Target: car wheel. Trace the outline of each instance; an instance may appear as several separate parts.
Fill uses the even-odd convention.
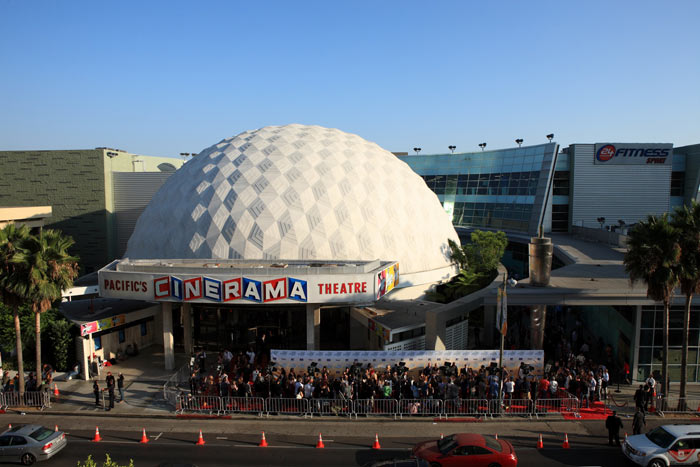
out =
[[[21,456],[21,461],[22,465],[31,465],[35,463],[36,459],[31,453],[26,453]]]
[[[648,465],[648,467],[666,467],[666,463],[659,459],[653,459]]]

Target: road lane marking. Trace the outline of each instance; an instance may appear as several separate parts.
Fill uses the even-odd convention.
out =
[[[153,439],[157,440],[162,436],[163,432],[161,432]]]
[[[226,437],[216,437],[217,440],[228,440],[228,438]]]

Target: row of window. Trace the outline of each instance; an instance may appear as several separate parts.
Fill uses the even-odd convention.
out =
[[[672,172],[671,179],[671,196],[683,196],[684,186],[684,176],[685,176],[684,172]]]
[[[499,173],[448,175],[427,175],[422,177],[425,181],[427,186],[438,195],[535,195],[540,172],[535,171],[531,172]]]

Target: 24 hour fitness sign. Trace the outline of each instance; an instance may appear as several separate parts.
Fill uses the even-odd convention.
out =
[[[334,303],[371,302],[389,292],[398,281],[398,263],[369,274],[341,274],[289,276],[280,277],[244,276],[225,277],[210,275],[167,275],[109,271],[99,270],[100,296],[107,297],[154,301],[226,303],[231,304],[239,301],[251,304],[264,304],[273,302],[292,303]]]
[[[633,144],[611,143],[596,143],[595,148],[594,164],[607,165],[670,165],[672,162],[672,144]]]

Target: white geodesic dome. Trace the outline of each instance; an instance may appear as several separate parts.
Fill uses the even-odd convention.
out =
[[[173,174],[159,190],[140,217],[129,241],[126,256],[131,259],[255,259],[356,261],[377,259],[398,261],[402,280],[406,275],[451,269],[447,239],[459,240],[449,218],[436,196],[416,173],[391,153],[356,135],[322,127],[293,124],[284,126],[273,126],[245,132],[205,149]]]

